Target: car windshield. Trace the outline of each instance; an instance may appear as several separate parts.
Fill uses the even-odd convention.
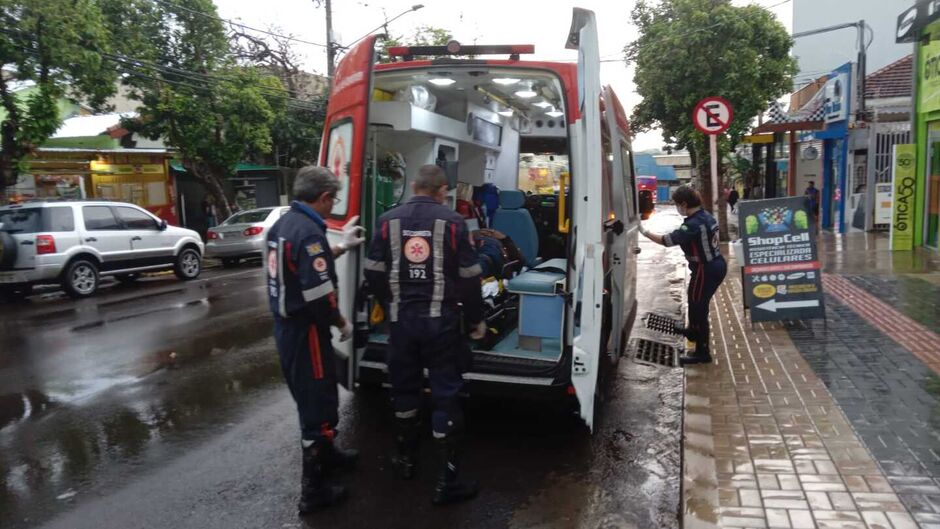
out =
[[[265,221],[268,216],[274,208],[267,208],[265,209],[257,209],[238,213],[230,217],[224,221],[223,225],[227,225],[249,223],[256,223]]]
[[[33,233],[42,231],[42,221],[41,208],[29,208],[23,209],[0,210],[0,230],[11,233]]]

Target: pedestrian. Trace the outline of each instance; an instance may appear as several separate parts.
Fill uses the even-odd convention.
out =
[[[692,355],[680,358],[680,363],[684,365],[711,362],[709,342],[709,303],[727,273],[727,264],[720,252],[719,227],[715,218],[701,207],[701,198],[698,192],[689,186],[684,185],[677,188],[671,196],[680,215],[685,217],[683,224],[673,232],[663,235],[653,234],[641,225],[640,232],[654,242],[668,247],[679,245],[687,258],[691,272],[691,279],[687,291],[688,327],[677,327],[677,331],[688,339],[695,342],[695,349]]]
[[[217,209],[215,199],[211,194],[207,194],[204,199],[201,205],[207,229],[215,228],[218,224],[218,220]]]
[[[819,207],[819,191],[815,186],[815,181],[808,181],[808,186],[804,192],[804,196],[806,199],[807,205],[815,220],[818,215]]]
[[[340,329],[340,342],[351,338],[353,326],[337,308],[337,282],[334,259],[364,242],[355,216],[343,228],[342,242],[330,248],[326,234],[327,225],[324,220],[332,211],[341,184],[327,168],[308,166],[298,171],[293,187],[294,200],[289,210],[268,230],[266,259],[270,308],[274,316],[274,333],[283,375],[297,407],[301,431],[302,461],[301,497],[297,508],[302,515],[338,503],[346,496],[345,489],[327,480],[332,471],[354,467],[359,452],[339,448],[335,443],[338,418],[338,396],[331,336],[331,326]]]
[[[739,199],[739,194],[736,188],[733,187],[729,193],[728,198],[728,203],[731,209],[732,214],[735,210],[735,206]]]
[[[400,479],[414,479],[420,431],[419,411],[423,386],[423,370],[427,368],[433,403],[432,428],[440,460],[440,473],[431,499],[438,505],[470,499],[477,494],[479,487],[475,481],[458,482],[459,439],[463,431],[464,421],[458,397],[463,385],[462,372],[464,345],[461,333],[461,302],[464,321],[469,324],[471,339],[482,339],[487,331],[482,315],[481,270],[464,218],[446,206],[448,186],[445,172],[435,164],[420,167],[412,188],[415,196],[404,204],[380,216],[364,267],[367,279],[388,317],[390,325],[388,368],[397,432],[397,454],[394,460],[396,473]]]

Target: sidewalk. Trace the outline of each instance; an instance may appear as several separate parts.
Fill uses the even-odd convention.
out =
[[[716,296],[712,308],[714,364],[686,369],[683,505],[684,527],[903,528],[940,528],[940,280],[940,260],[934,252],[892,255],[883,236],[861,234],[842,238],[823,235],[819,248],[825,269],[827,321],[750,324],[742,308],[739,266],[731,258],[728,277]]]

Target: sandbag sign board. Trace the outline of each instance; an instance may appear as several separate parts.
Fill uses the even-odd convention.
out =
[[[825,318],[825,312],[820,263],[818,259],[812,216],[803,197],[739,201],[739,222],[744,252],[743,288],[752,321],[799,320]]]

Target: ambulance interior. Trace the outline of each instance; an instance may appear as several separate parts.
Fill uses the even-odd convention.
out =
[[[473,234],[483,272],[483,296],[489,334],[474,346],[475,351],[497,356],[556,363],[561,359],[569,238],[565,224],[568,218],[565,191],[569,182],[569,147],[563,87],[556,75],[540,70],[506,69],[477,65],[375,72],[366,159],[363,225],[371,230],[381,213],[412,197],[411,182],[422,165],[435,163],[445,169],[449,182],[449,205],[464,216]],[[370,344],[387,343],[387,323],[370,316]],[[513,243],[508,246],[487,228],[508,236]]]

